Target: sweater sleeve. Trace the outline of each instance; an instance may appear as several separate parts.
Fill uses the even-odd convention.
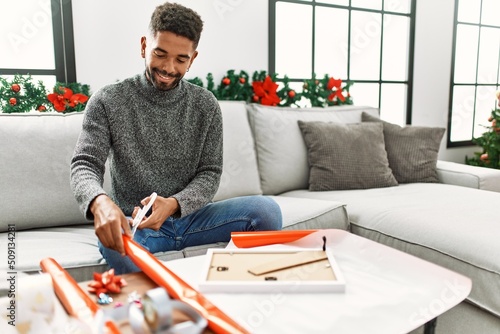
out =
[[[184,189],[172,196],[178,201],[180,209],[179,215],[183,217],[199,209],[212,201],[218,189],[222,172],[223,156],[223,133],[222,116],[219,105],[216,102],[214,115],[212,119],[210,127],[206,135],[203,148],[196,175]]]
[[[108,120],[106,116],[104,106],[100,102],[98,93],[92,96],[87,105],[80,135],[77,141],[71,163],[70,180],[73,192],[82,212],[87,219],[92,220],[93,216],[89,209],[90,204],[93,199],[99,195],[106,193],[103,187],[105,164],[110,148],[110,136]]]

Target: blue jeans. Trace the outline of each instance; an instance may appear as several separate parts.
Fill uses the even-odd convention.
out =
[[[170,217],[166,220],[158,231],[147,229],[137,230],[133,239],[151,253],[155,253],[176,250],[182,250],[186,247],[221,242],[228,242],[231,238],[231,232],[277,230],[282,229],[282,214],[279,206],[272,198],[263,196],[243,196],[229,199],[209,204],[195,212],[182,218],[176,218]],[[99,241],[99,250],[111,268],[115,269],[116,274],[135,272],[140,270],[129,258],[111,249],[104,247]]]

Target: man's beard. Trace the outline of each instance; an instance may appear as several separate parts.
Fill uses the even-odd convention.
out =
[[[151,83],[155,88],[159,90],[166,91],[170,90],[176,87],[182,78],[182,76],[178,73],[169,73],[165,71],[161,71],[155,68],[151,70],[146,66],[146,71],[147,77]],[[166,77],[173,78],[174,80],[168,83],[162,81],[157,77],[161,74],[162,77]]]

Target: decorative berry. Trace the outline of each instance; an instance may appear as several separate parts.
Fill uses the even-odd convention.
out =
[[[222,82],[224,85],[228,85],[232,82],[231,81],[228,77],[225,77],[222,81]]]
[[[45,106],[43,105],[39,105],[37,108],[37,110],[41,112],[45,112],[47,110]]]
[[[239,81],[242,85],[243,84],[246,82],[246,79],[242,77],[240,79],[239,77]]]
[[[15,106],[17,103],[17,99],[15,98],[10,98],[9,101],[10,105]]]
[[[288,93],[288,96],[293,99],[296,95],[295,91],[294,90],[290,90]]]
[[[489,157],[487,153],[483,153],[480,157],[480,160],[485,161],[487,161]]]
[[[11,88],[13,92],[14,91],[16,93],[18,93],[21,89],[20,85],[18,84],[12,84]]]
[[[253,95],[252,99],[254,103],[255,102],[258,102],[259,101],[259,97],[257,95]]]

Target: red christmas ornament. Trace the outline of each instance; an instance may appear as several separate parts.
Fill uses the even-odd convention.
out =
[[[39,105],[37,108],[37,110],[41,112],[45,112],[47,110],[45,106],[43,105]]]
[[[228,77],[225,77],[222,81],[222,82],[224,85],[228,85],[232,82],[231,81]]]
[[[242,77],[240,78],[239,79],[240,83],[243,84],[246,82],[246,79]]]
[[[21,88],[19,84],[12,84],[11,89],[13,91],[16,93],[18,93],[19,92]]]
[[[9,101],[10,105],[15,106],[17,103],[17,99],[15,98],[10,98]]]
[[[294,90],[290,90],[288,93],[288,96],[293,99],[296,95],[295,91]]]

